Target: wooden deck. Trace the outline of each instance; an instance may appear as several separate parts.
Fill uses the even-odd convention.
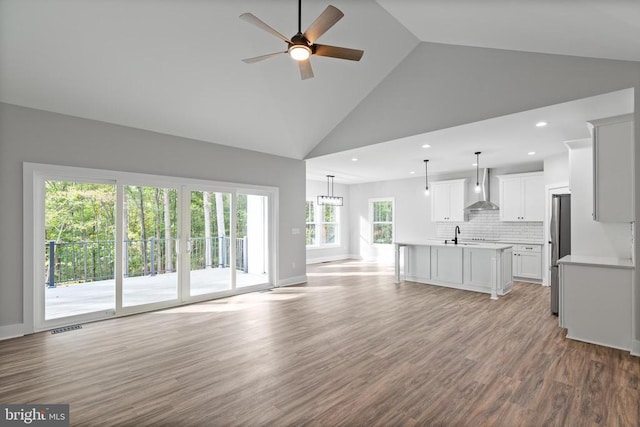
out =
[[[549,288],[516,282],[513,293],[493,302],[483,294],[407,282],[394,285],[392,268],[357,262],[319,264],[309,269],[309,284],[272,290],[84,325],[82,329],[58,334],[42,333],[0,342],[0,403],[70,403],[72,425],[275,426],[397,426],[639,426],[640,360],[623,351],[567,340],[555,317],[549,314]]]
[[[67,285],[61,285],[54,288],[45,288],[45,319],[51,319],[80,314],[115,309],[115,279]],[[168,273],[151,276],[146,276],[126,278],[123,284],[123,306],[132,306],[177,299],[177,273]],[[224,291],[230,289],[230,268],[212,268],[208,269],[195,270],[191,271],[191,295],[199,295]],[[244,287],[268,283],[268,275],[256,275],[237,271],[236,276],[237,287]]]

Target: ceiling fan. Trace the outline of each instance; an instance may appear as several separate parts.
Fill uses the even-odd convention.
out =
[[[287,53],[298,62],[302,80],[314,77],[310,61],[310,56],[315,55],[355,61],[359,61],[365,51],[354,49],[318,44],[314,42],[345,15],[334,6],[330,5],[322,12],[304,33],[301,32],[301,0],[298,0],[298,33],[289,39],[251,13],[240,14],[240,19],[244,20],[279,38],[287,44],[287,50],[251,58],[244,59],[243,62],[250,64],[274,57],[283,53]]]

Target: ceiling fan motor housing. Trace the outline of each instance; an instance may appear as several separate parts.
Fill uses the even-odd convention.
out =
[[[289,44],[288,51],[291,57],[297,60],[303,60],[307,58],[314,53],[313,46],[300,32],[291,38],[291,43]],[[302,50],[307,51],[303,52]]]

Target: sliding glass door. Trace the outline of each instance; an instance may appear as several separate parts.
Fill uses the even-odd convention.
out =
[[[237,217],[236,262],[236,283],[238,288],[254,286],[269,283],[269,244],[268,213],[269,209],[268,197],[262,195],[239,193],[237,197],[237,207],[236,211]]]
[[[178,299],[178,279],[175,249],[177,242],[177,190],[170,188],[125,185],[122,209],[123,226],[122,259],[123,270],[122,285],[122,305],[126,307],[169,301]]]
[[[112,172],[60,167],[51,167],[56,173],[33,172],[33,192],[25,192],[25,198],[33,200],[33,274],[34,328],[39,330],[80,322],[156,309],[271,287],[273,283],[272,219],[273,191],[236,187],[213,186],[201,181],[162,177],[153,177]]]
[[[190,190],[190,232],[188,244],[190,275],[189,286],[191,296],[224,292],[232,289],[230,264],[232,259],[231,246],[231,223],[230,219],[232,194],[227,192]]]
[[[44,278],[37,284],[42,292],[43,318],[49,320],[115,310],[115,282],[114,278],[115,252],[114,238],[115,232],[115,211],[116,189],[114,183],[108,183],[54,180],[45,180],[44,184],[44,242],[38,242],[44,256]]]

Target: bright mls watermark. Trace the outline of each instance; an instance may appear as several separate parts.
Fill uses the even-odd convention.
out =
[[[69,404],[53,404],[49,405],[41,404],[0,404],[0,427],[9,426],[26,426],[67,427],[70,425],[69,420]]]

